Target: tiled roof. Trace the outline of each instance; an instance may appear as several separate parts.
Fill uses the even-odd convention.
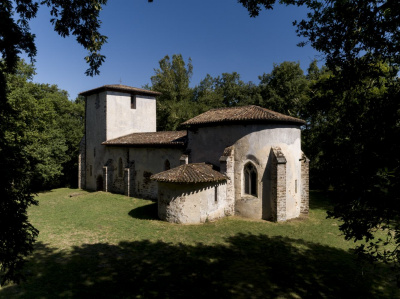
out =
[[[306,124],[303,120],[289,116],[264,108],[257,106],[252,105],[250,106],[245,106],[228,108],[224,108],[212,109],[195,117],[184,122],[183,125],[190,126],[197,126],[205,124],[234,123],[291,123],[301,125]]]
[[[135,133],[134,133],[106,141],[102,143],[103,145],[118,146],[146,147],[147,146],[152,147],[157,146],[180,147],[184,147],[186,142],[187,135],[187,131],[159,131],[161,132]]]
[[[177,167],[151,176],[151,179],[157,181],[161,182],[180,183],[196,183],[213,182],[226,181],[227,177],[221,173],[216,171],[212,169],[212,165],[210,165],[203,163],[195,163],[191,164],[184,164]]]
[[[140,95],[149,95],[154,96],[161,95],[161,93],[160,92],[152,91],[144,89],[118,84],[112,84],[110,85],[105,85],[89,90],[79,93],[79,95],[84,96],[88,96],[92,94],[101,92],[106,91],[112,91],[123,92]]]

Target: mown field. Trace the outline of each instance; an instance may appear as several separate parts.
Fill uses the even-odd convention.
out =
[[[371,266],[356,259],[351,250],[354,243],[345,241],[338,228],[339,221],[326,218],[326,210],[331,207],[322,193],[312,192],[310,216],[305,220],[295,220],[284,223],[275,223],[232,217],[201,225],[180,225],[163,222],[156,218],[156,204],[152,201],[99,192],[92,193],[73,189],[58,189],[38,195],[39,205],[29,208],[29,214],[32,224],[41,231],[34,252],[29,258],[25,268],[26,280],[19,285],[9,285],[0,289],[0,298],[56,298],[60,297],[81,298],[203,298],[208,297],[231,298],[400,298],[400,293],[396,287],[391,274],[385,265]]]

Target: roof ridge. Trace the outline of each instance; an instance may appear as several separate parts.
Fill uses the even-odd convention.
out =
[[[227,177],[223,174],[213,169],[212,169],[211,165],[204,163],[191,163],[187,164],[183,164],[171,169],[152,175],[150,179],[162,182],[188,183],[202,183],[211,182],[226,181]]]
[[[148,132],[135,132],[129,133],[125,135],[120,136],[112,139],[106,140],[106,142],[112,141],[117,139],[130,136],[136,134],[151,134],[168,133],[166,132],[170,133],[181,132],[186,132],[186,130],[177,130],[175,131],[164,131]]]
[[[93,88],[79,93],[79,95],[86,96],[92,94],[96,92],[106,91],[108,90],[121,91],[133,94],[156,95],[161,95],[161,93],[160,92],[146,89],[127,85],[119,84],[106,84],[99,87]]]
[[[287,123],[293,123],[298,125],[302,125],[306,123],[305,121],[298,118],[271,110],[270,109],[255,105],[247,105],[245,106],[225,107],[212,109],[183,122],[182,124],[186,126],[200,126],[203,124],[211,124],[235,122],[255,122],[266,123],[270,122]]]

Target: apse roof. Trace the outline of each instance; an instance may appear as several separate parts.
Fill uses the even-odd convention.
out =
[[[89,95],[105,91],[113,91],[129,93],[136,95],[144,95],[157,96],[162,94],[160,92],[152,91],[140,88],[133,87],[125,85],[117,84],[112,84],[110,85],[105,85],[79,93],[79,95],[84,96],[89,96]]]
[[[186,143],[187,133],[186,131],[161,131],[159,132],[135,133],[130,134],[103,142],[102,145],[113,146],[119,146],[142,147],[155,147],[159,146],[176,147],[184,147]]]
[[[251,106],[246,106],[212,109],[186,121],[182,124],[188,127],[214,124],[231,123],[288,123],[300,125],[304,125],[305,121],[264,108],[258,106],[250,105]]]
[[[213,182],[226,181],[227,177],[221,173],[216,171],[212,169],[212,165],[210,165],[203,163],[192,163],[190,164],[184,164],[172,169],[155,174],[151,176],[151,179],[157,181],[161,182],[178,183],[198,183]]]

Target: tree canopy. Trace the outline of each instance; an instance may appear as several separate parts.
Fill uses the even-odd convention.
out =
[[[309,43],[314,48],[324,54],[327,70],[319,74],[315,71],[313,77],[314,84],[310,85],[311,98],[306,107],[308,118],[309,130],[305,132],[306,144],[311,154],[312,166],[320,183],[332,186],[337,193],[335,210],[329,215],[343,220],[341,228],[347,239],[368,241],[367,246],[362,242],[357,251],[370,259],[391,262],[399,271],[400,267],[400,224],[398,220],[400,209],[400,157],[400,140],[394,136],[400,136],[400,95],[398,74],[400,61],[400,2],[389,0],[332,1],[312,0],[279,0],[280,4],[305,6],[310,10],[305,20],[294,20],[298,35],[306,39],[299,46]],[[276,4],[277,0],[239,0],[248,10],[251,17],[257,16],[263,8],[270,9]],[[375,238],[375,231],[385,232],[387,238]]]
[[[38,232],[28,221],[26,211],[29,206],[36,203],[32,195],[32,173],[38,172],[42,175],[40,179],[43,184],[61,173],[59,163],[70,164],[63,156],[68,150],[68,142],[62,138],[63,130],[52,126],[55,110],[49,109],[51,105],[48,101],[44,101],[40,94],[47,94],[52,91],[45,91],[46,86],[25,85],[26,79],[33,73],[27,72],[28,68],[17,69],[20,54],[25,53],[33,60],[36,54],[35,35],[30,30],[29,21],[36,17],[40,5],[50,6],[51,14],[50,22],[54,25],[54,30],[62,37],[73,35],[80,44],[89,52],[85,59],[89,65],[86,74],[91,76],[99,74],[99,68],[106,57],[100,54],[101,47],[106,41],[106,37],[99,32],[100,24],[99,13],[106,0],[81,1],[74,1],[44,0],[40,2],[32,0],[0,0],[0,51],[2,58],[0,65],[0,164],[0,176],[0,284],[8,280],[18,280],[20,276],[19,270],[23,264],[24,258],[32,250],[34,241]],[[40,116],[43,121],[36,122],[35,116]],[[55,159],[48,159],[49,155]],[[19,83],[25,86],[20,88]],[[11,80],[13,74],[17,75]]]
[[[1,179],[0,186],[1,197],[0,204],[0,248],[1,270],[4,274],[3,280],[18,278],[18,271],[23,261],[23,256],[28,253],[38,232],[29,224],[26,213],[26,208],[30,205],[36,203],[31,194],[34,192],[67,185],[76,186],[77,178],[77,165],[79,143],[83,135],[84,105],[82,101],[69,102],[67,93],[58,89],[55,85],[40,84],[31,82],[34,71],[33,66],[20,61],[14,73],[5,75],[7,86],[7,99],[8,109],[0,111],[2,122],[0,161],[2,171],[0,175]]]
[[[193,70],[193,68],[190,57],[187,65],[180,54],[173,54],[172,59],[167,55],[159,61],[159,68],[155,70],[155,75],[151,77],[152,87],[153,90],[161,92],[163,94],[157,98],[157,130],[175,130],[182,122],[191,117],[194,116],[193,111],[190,106],[190,100],[192,96],[192,91],[189,85]]]
[[[86,74],[91,76],[99,74],[99,68],[106,57],[100,54],[101,47],[107,41],[107,37],[101,34],[99,30],[101,22],[99,18],[99,14],[102,8],[107,2],[107,0],[75,1],[44,0],[40,2],[32,0],[19,0],[15,1],[7,0],[0,1],[0,35],[1,39],[0,46],[0,50],[6,65],[7,71],[12,69],[16,66],[20,53],[25,52],[33,60],[36,54],[35,36],[30,30],[29,21],[36,17],[40,5],[45,5],[51,8],[51,17],[50,21],[53,25],[55,30],[60,36],[65,37],[71,35],[75,36],[78,43],[88,50],[89,52],[85,59],[89,65]]]

